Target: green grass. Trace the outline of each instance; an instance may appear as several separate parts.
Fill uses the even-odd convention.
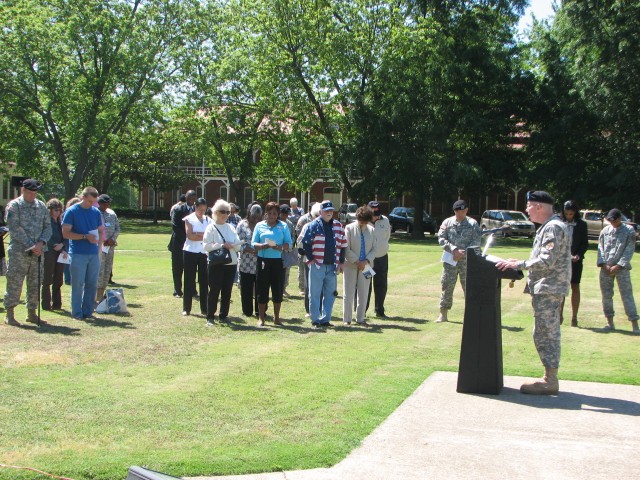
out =
[[[207,327],[200,316],[181,317],[181,301],[171,297],[170,255],[167,249],[169,224],[154,226],[139,222],[125,222],[116,258],[114,279],[124,288],[131,316],[104,315],[94,322],[82,322],[47,312],[42,316],[54,326],[40,329],[0,326],[0,463],[33,467],[77,479],[124,479],[129,465],[138,464],[179,476],[244,473],[330,466],[340,461],[397,407],[433,370],[457,371],[464,302],[458,285],[449,324],[437,324],[441,252],[433,236],[417,243],[400,233],[391,243],[388,312],[393,318],[371,329],[338,327],[322,333],[311,329],[300,298],[291,298],[282,303],[286,327],[257,329],[253,319],[241,319],[238,289],[234,289],[231,327]],[[630,325],[619,315],[617,332],[606,334],[598,330],[603,325],[594,251],[589,251],[582,283],[583,293],[579,329],[563,326],[561,379],[640,384],[635,365],[640,338],[629,335]],[[522,281],[511,290],[503,283],[503,348],[505,375],[538,376],[542,370],[533,343],[531,306]],[[527,258],[530,240],[503,240],[491,252],[499,256]],[[0,468],[1,479],[41,479],[36,473]],[[333,311],[338,323],[342,306],[339,298]],[[16,309],[19,321],[25,314],[24,305]],[[638,269],[633,270],[633,282],[640,284]],[[68,287],[65,287],[64,307],[68,307]],[[618,295],[615,307],[622,313]],[[291,273],[294,291],[296,272]]]

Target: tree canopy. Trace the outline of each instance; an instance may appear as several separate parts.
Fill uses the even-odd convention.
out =
[[[429,199],[449,199],[460,194],[477,195],[531,185],[593,205],[631,207],[637,202],[639,130],[638,99],[640,1],[564,0],[553,23],[536,23],[528,41],[517,40],[515,27],[527,0],[99,0],[10,0],[0,3],[3,34],[0,38],[0,156],[3,162],[14,161],[20,171],[64,184],[66,197],[71,195],[91,180],[106,191],[115,178],[143,178],[132,174],[131,165],[166,163],[168,150],[176,159],[171,168],[187,161],[223,169],[229,184],[240,190],[246,182],[259,190],[275,177],[285,178],[295,189],[306,190],[327,166],[355,200],[377,193],[399,196],[408,191],[419,205]],[[531,135],[525,148],[512,148],[515,135]]]

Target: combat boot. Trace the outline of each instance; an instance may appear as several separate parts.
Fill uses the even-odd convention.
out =
[[[26,322],[31,323],[38,324],[40,320],[35,309],[28,309],[28,313],[27,315]]]
[[[605,331],[614,331],[615,329],[614,321],[614,317],[606,317],[607,323],[603,329]]]
[[[436,323],[440,323],[447,322],[448,320],[447,316],[448,312],[448,309],[444,308],[441,308],[440,310],[440,314],[436,320]]]
[[[545,368],[545,374],[542,379],[534,382],[528,382],[522,385],[520,389],[521,392],[526,394],[541,395],[557,395],[559,391],[559,384],[557,374],[559,369],[555,368]]]
[[[14,311],[14,307],[7,307],[6,310],[5,323],[12,326],[19,326],[20,324],[15,319]]]

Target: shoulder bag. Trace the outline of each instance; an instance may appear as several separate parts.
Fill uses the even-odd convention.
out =
[[[228,264],[232,262],[230,251],[227,248],[223,247],[212,251],[208,253],[208,260],[209,264],[216,265],[223,265]],[[214,223],[214,227],[218,232],[224,243],[226,243],[226,241],[219,230]]]

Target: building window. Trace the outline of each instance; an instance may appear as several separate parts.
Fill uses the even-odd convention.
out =
[[[224,185],[223,185],[221,186],[220,187],[220,194],[219,198],[224,200],[226,201],[228,197],[228,187]]]

